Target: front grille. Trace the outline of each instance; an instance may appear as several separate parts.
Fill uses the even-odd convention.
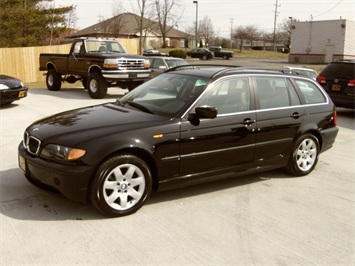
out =
[[[143,59],[122,59],[118,60],[118,68],[123,69],[144,69],[145,64],[145,60]]]
[[[24,137],[23,144],[25,149],[30,153],[34,155],[38,155],[39,149],[40,149],[41,141],[38,139],[32,136],[30,136],[28,132],[25,132]]]

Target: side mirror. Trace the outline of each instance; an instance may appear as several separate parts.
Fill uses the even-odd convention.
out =
[[[188,116],[188,121],[190,121],[190,123],[196,126],[199,125],[200,121],[200,119],[204,118],[209,119],[213,119],[217,117],[217,111],[216,107],[206,106],[202,106],[200,107],[196,107],[195,109],[195,113],[190,113]]]

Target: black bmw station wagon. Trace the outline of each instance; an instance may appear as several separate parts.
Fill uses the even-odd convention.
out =
[[[23,140],[18,147],[20,167],[29,181],[39,186],[56,191],[74,201],[83,202],[90,201],[95,208],[106,216],[116,217],[134,213],[146,202],[151,192],[279,168],[284,168],[291,174],[297,176],[307,175],[315,168],[319,154],[331,148],[338,132],[335,107],[320,85],[310,78],[274,71],[246,69],[237,67],[187,66],[169,70],[143,84],[114,102],[81,108],[61,113],[36,121],[25,130]]]

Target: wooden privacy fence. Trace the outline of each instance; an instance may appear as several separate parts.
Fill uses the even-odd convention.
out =
[[[42,46],[34,47],[6,48],[0,48],[0,74],[12,76],[20,79],[25,83],[37,82],[41,81],[45,81],[45,76],[42,75],[45,72],[39,71],[39,53],[59,53],[68,54],[70,50],[71,44],[65,44],[63,45]],[[117,39],[126,49],[127,53],[134,54],[138,54],[139,44],[137,39]]]

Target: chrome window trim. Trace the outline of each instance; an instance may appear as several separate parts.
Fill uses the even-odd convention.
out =
[[[317,87],[323,95],[325,99],[325,102],[319,103],[302,104],[298,105],[289,106],[273,108],[265,109],[256,109],[247,111],[239,112],[224,114],[217,114],[217,117],[222,117],[253,112],[263,112],[277,110],[294,108],[299,107],[308,107],[315,106],[326,105],[330,103],[328,94],[325,91],[322,86],[315,81],[310,78],[301,76],[286,75],[268,74],[261,74],[256,73],[248,74],[241,74],[233,74],[224,76],[219,78],[208,84],[205,90],[190,106],[182,115],[181,118],[187,118],[188,115],[195,106],[197,102],[201,100],[201,98],[205,96],[212,87],[218,82],[220,82],[230,78],[237,77],[252,78],[257,76],[270,77],[275,77],[289,79],[296,81],[296,79],[309,81]],[[251,91],[254,84],[251,84]],[[298,86],[295,90],[300,90]]]

